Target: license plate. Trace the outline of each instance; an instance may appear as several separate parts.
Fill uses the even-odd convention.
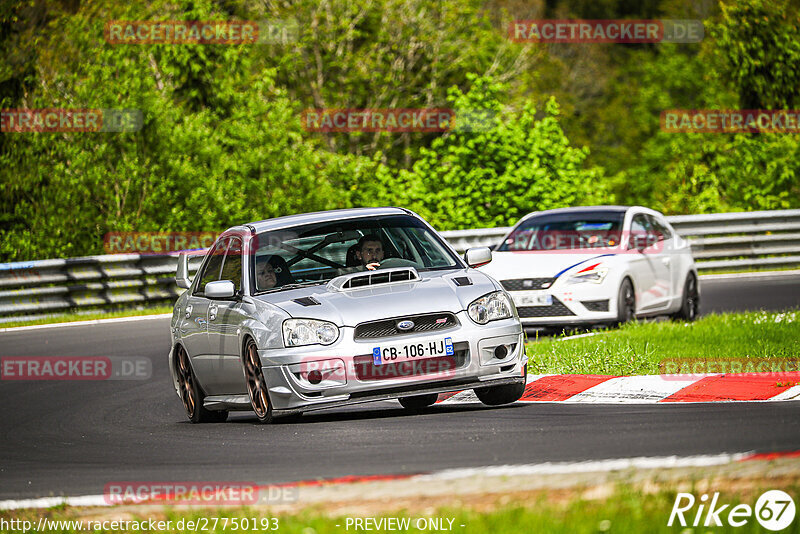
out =
[[[373,348],[373,364],[378,365],[423,359],[444,356],[453,356],[454,352],[452,338],[448,337],[441,340],[386,345]]]
[[[514,294],[512,291],[512,297],[516,306],[547,306],[552,305],[552,295],[539,293],[527,293]]]

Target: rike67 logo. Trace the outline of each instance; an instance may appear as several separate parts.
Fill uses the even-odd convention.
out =
[[[709,495],[703,494],[698,500],[691,493],[678,493],[668,520],[667,526],[720,527],[726,524],[733,527],[742,527],[752,520],[753,516],[762,527],[771,531],[779,531],[788,527],[795,518],[796,511],[795,504],[791,496],[780,490],[770,490],[762,494],[758,499],[754,508],[746,504],[733,505],[719,503],[719,493],[715,491],[709,503]]]

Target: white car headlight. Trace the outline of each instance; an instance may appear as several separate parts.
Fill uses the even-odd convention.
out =
[[[566,282],[568,284],[574,284],[578,283],[589,282],[598,284],[603,282],[608,273],[608,268],[600,268],[585,272],[580,272],[569,277]]]
[[[331,322],[309,319],[288,319],[283,322],[283,337],[285,346],[289,347],[316,344],[328,345],[336,341],[339,335],[339,330],[337,326]]]
[[[513,308],[508,296],[502,291],[497,291],[479,298],[472,302],[468,307],[468,313],[471,319],[479,324],[486,324],[490,321],[511,318],[513,314],[512,310]]]

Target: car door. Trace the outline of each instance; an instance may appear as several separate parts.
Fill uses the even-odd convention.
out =
[[[633,216],[630,229],[628,246],[630,259],[629,266],[633,281],[637,304],[637,311],[646,312],[654,307],[655,303],[654,291],[655,281],[655,270],[648,245],[648,231],[650,226],[644,213],[638,213]]]
[[[246,317],[239,297],[231,299],[217,299],[210,301],[208,311],[208,334],[210,353],[207,362],[208,372],[215,374],[214,389],[206,392],[209,394],[246,394],[246,388],[240,356],[239,337],[240,326]],[[229,280],[233,282],[237,295],[241,295],[242,289],[243,268],[242,241],[240,237],[234,236],[230,238],[219,280]]]
[[[674,274],[677,268],[677,260],[670,230],[656,216],[648,215],[648,219],[651,225],[651,230],[655,236],[655,246],[652,255],[654,262],[656,297],[657,307],[668,307],[671,303],[676,287]]]
[[[187,301],[180,329],[183,343],[192,362],[192,366],[201,383],[205,380],[200,376],[201,367],[200,362],[209,352],[207,329],[207,321],[209,301],[204,295],[205,284],[218,280],[224,258],[224,253],[227,247],[227,238],[214,243],[197,275],[198,281]]]

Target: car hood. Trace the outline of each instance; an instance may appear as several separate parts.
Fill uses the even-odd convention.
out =
[[[494,251],[492,262],[479,269],[497,280],[528,278],[543,278],[554,277],[580,265],[584,267],[591,265],[590,261],[597,259],[597,262],[606,261],[616,254],[610,253],[593,253],[562,251],[555,253],[551,251],[499,252]]]
[[[298,318],[310,318],[330,321],[340,326],[353,326],[366,321],[448,311],[454,313],[465,310],[472,301],[499,288],[491,278],[474,269],[461,269],[449,271],[419,272],[420,280],[375,285],[362,288],[342,290],[331,289],[327,284],[261,295],[253,298],[279,307],[291,316]],[[473,284],[457,286],[454,278],[468,277]],[[308,304],[303,297],[311,297],[320,304]]]

